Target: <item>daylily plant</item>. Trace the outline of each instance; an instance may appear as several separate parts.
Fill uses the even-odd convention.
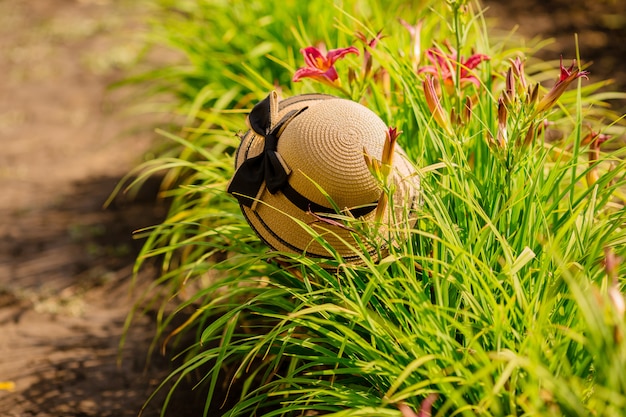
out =
[[[605,142],[610,139],[609,135],[602,133],[597,133],[592,131],[582,139],[581,144],[585,145],[589,145],[588,155],[589,163],[589,169],[586,174],[586,180],[589,187],[592,187],[598,180],[600,176],[598,172],[597,162],[600,160],[600,146]]]
[[[447,54],[439,48],[430,48],[425,51],[425,56],[433,65],[420,67],[417,73],[426,73],[441,77],[445,87],[450,91],[455,85],[458,68],[459,74],[459,84],[462,89],[470,83],[478,87],[480,86],[480,80],[476,77],[472,71],[482,62],[490,59],[490,57],[484,54],[472,54],[469,58],[465,59],[459,57],[457,51],[450,45],[446,43],[447,48],[451,51]]]
[[[573,61],[569,68],[565,68],[563,65],[563,59],[561,55],[560,64],[560,75],[558,80],[549,92],[542,98],[537,107],[535,113],[539,113],[546,110],[550,109],[573,81],[581,77],[587,79],[588,71],[581,71],[576,65],[576,60]]]
[[[448,134],[452,135],[453,133],[451,126],[437,93],[438,87],[435,80],[431,75],[427,75],[423,82],[423,86],[426,102],[436,123],[445,130]]]
[[[612,249],[607,247],[604,251],[605,253],[605,269],[607,276],[611,282],[608,291],[609,298],[618,315],[619,316],[623,317],[626,312],[626,299],[620,290],[618,274],[619,265],[623,260],[615,254],[615,253]]]
[[[526,91],[528,87],[528,84],[525,77],[524,70],[524,62],[519,56],[514,59],[510,60],[511,64],[511,68],[512,72],[519,81],[522,91]]]
[[[379,178],[387,186],[391,172],[396,142],[398,137],[403,132],[395,127],[389,127],[386,133],[386,139],[384,143],[381,160],[378,160],[369,155],[365,147],[363,149],[363,154],[365,162],[369,170],[375,178]],[[377,206],[375,216],[375,221],[380,222],[387,207],[387,195],[384,191],[380,197]]]
[[[407,29],[410,35],[411,39],[411,49],[410,56],[414,71],[415,69],[416,71],[420,61],[421,49],[420,45],[421,39],[421,31],[423,24],[423,20],[418,20],[416,24],[412,25],[403,19],[399,17],[399,22]]]
[[[332,86],[336,87],[340,86],[340,82],[338,74],[334,66],[335,62],[348,54],[353,53],[359,56],[359,51],[356,47],[352,46],[345,48],[332,49],[326,53],[321,49],[310,46],[299,51],[303,54],[306,66],[299,69],[295,72],[292,81],[297,82],[304,78],[311,78]]]
[[[371,70],[373,61],[370,50],[375,48],[380,40],[384,37],[381,30],[370,40],[367,39],[366,35],[360,32],[356,32],[355,36],[364,43],[368,47],[364,47],[363,62],[363,78],[366,78],[369,74]]]
[[[508,111],[506,107],[504,98],[501,97],[498,101],[497,116],[498,114],[498,125],[497,142],[500,147],[505,147],[508,141],[507,124]]]

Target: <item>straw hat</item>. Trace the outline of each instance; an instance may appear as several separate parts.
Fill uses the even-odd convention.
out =
[[[333,256],[314,236],[318,234],[348,262],[358,262],[361,256],[353,249],[359,247],[353,235],[354,229],[343,221],[351,218],[374,222],[377,204],[382,192],[380,181],[373,176],[365,160],[365,154],[377,160],[381,159],[388,128],[376,114],[356,102],[322,94],[303,94],[279,101],[277,93],[273,92],[250,112],[247,121],[250,130],[245,133],[235,156],[235,173],[227,190],[238,199],[243,213],[252,228],[265,243],[275,250],[304,254],[310,257],[327,258]],[[418,205],[419,179],[403,151],[396,145],[391,173],[394,183],[393,210],[386,210],[379,224],[386,230],[411,227],[414,222],[409,213]],[[376,245],[366,244],[364,250],[374,253]]]

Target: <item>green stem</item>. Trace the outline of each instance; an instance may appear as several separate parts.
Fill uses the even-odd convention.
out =
[[[453,105],[457,114],[461,114],[461,106],[460,106],[462,94],[461,86],[460,82],[461,74],[461,65],[460,58],[461,46],[460,11],[459,13],[460,6],[458,0],[452,4],[453,10],[453,30],[455,37],[455,48],[457,52],[456,74],[455,79],[456,98]]]

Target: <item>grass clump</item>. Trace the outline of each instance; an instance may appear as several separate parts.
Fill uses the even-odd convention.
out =
[[[205,415],[252,415],[415,416],[593,415],[618,416],[626,409],[626,329],[623,291],[626,253],[624,148],[614,145],[622,130],[618,117],[605,105],[602,83],[588,84],[583,60],[535,62],[532,50],[488,37],[488,25],[478,4],[462,1],[432,2],[379,1],[264,2],[206,0],[189,2],[161,2],[165,18],[154,33],[187,56],[185,65],[158,70],[145,77],[175,94],[188,123],[178,134],[161,132],[178,146],[138,168],[141,178],[165,170],[163,195],[171,199],[170,216],[161,224],[140,233],[148,238],[136,266],[153,257],[161,262],[163,274],[155,283],[163,315],[157,337],[180,315],[185,321],[165,339],[193,334],[196,340],[182,352],[182,365],[166,380],[176,386],[187,377],[207,388]],[[234,198],[225,192],[247,110],[274,88],[286,97],[310,91],[330,93],[361,102],[403,133],[397,138],[420,174],[423,191],[416,226],[391,232],[401,236],[378,263],[360,251],[361,264],[348,264],[338,256],[320,263],[300,255],[267,251],[245,221]],[[323,58],[326,50],[353,46],[359,50],[328,64],[337,70],[337,78],[319,73],[292,80],[297,69],[305,66],[298,50],[315,46]],[[376,228],[361,224],[360,243],[377,246]]]

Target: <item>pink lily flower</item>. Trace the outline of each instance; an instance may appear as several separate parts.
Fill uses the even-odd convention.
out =
[[[448,44],[446,45],[451,53],[447,54],[438,48],[430,48],[426,50],[425,55],[427,59],[433,63],[433,65],[421,67],[417,73],[427,73],[440,76],[446,87],[450,88],[454,86],[458,66],[460,70],[460,86],[463,87],[469,83],[473,83],[476,87],[480,87],[480,81],[472,72],[481,62],[490,60],[490,57],[484,54],[472,54],[468,59],[459,58],[456,50]]]
[[[610,301],[613,305],[618,314],[618,316],[623,317],[626,312],[626,299],[620,290],[618,275],[618,270],[621,263],[622,259],[616,255],[612,248],[607,247],[604,249],[605,257],[604,264],[606,273],[611,282],[608,292]]]
[[[497,142],[500,147],[505,147],[508,141],[507,125],[507,121],[508,113],[505,103],[505,99],[501,97],[498,101],[498,107],[497,111],[498,117],[498,125]]]
[[[427,75],[423,83],[423,87],[426,101],[435,122],[446,131],[449,135],[453,135],[453,131],[450,124],[437,93],[437,86],[433,77],[429,75]]]
[[[576,60],[574,60],[569,68],[565,68],[563,65],[563,59],[561,55],[560,64],[560,75],[558,80],[549,92],[543,97],[539,103],[535,113],[539,113],[546,110],[550,109],[556,102],[572,82],[578,78],[583,78],[588,79],[589,71],[581,71],[577,66],[575,69]]]
[[[415,69],[416,71],[420,61],[421,49],[421,30],[424,22],[420,18],[415,25],[412,25],[403,19],[399,17],[399,22],[407,29],[410,35],[412,48],[410,56],[414,71]]]
[[[598,181],[599,177],[597,163],[600,158],[600,146],[605,142],[610,139],[609,135],[602,133],[597,133],[592,131],[584,137],[581,142],[582,145],[589,145],[588,157],[589,161],[589,166],[590,168],[586,175],[586,180],[589,187],[591,187]]]
[[[363,73],[365,78],[371,70],[372,66],[372,58],[370,50],[375,48],[380,40],[384,37],[381,30],[377,33],[375,37],[368,41],[366,35],[360,32],[356,32],[356,37],[364,43],[368,47],[364,47],[363,64]]]
[[[306,66],[299,69],[295,72],[292,80],[295,82],[299,81],[303,78],[312,78],[328,84],[334,85],[338,80],[338,74],[334,66],[335,62],[351,52],[359,56],[359,52],[356,47],[352,46],[345,48],[332,49],[325,54],[319,49],[313,46],[309,46],[299,51],[303,54]]]
[[[402,402],[397,405],[403,417],[432,417],[432,407],[438,396],[437,394],[430,394],[421,404],[418,413],[415,413],[407,404]]]
[[[514,74],[518,79],[523,90],[527,90],[528,86],[524,73],[524,63],[518,55],[515,59],[511,59],[511,68]]]

